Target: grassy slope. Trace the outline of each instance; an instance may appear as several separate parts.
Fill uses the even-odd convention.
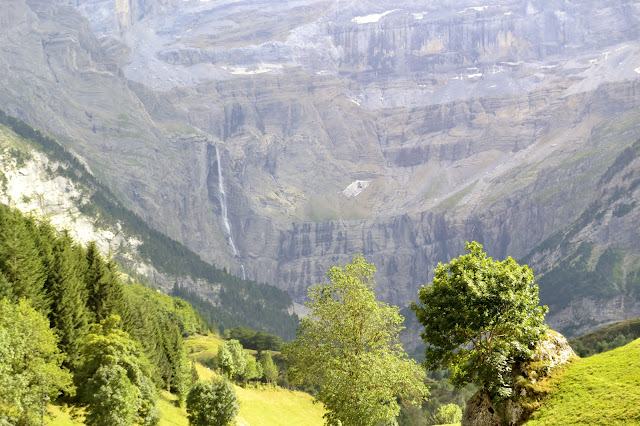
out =
[[[640,424],[640,338],[627,345],[608,352],[575,361],[567,367],[565,373],[559,377],[552,392],[541,409],[533,414],[527,425],[565,425],[574,424],[597,425]]]
[[[569,342],[572,347],[576,347],[573,345],[581,344],[591,349],[595,350],[597,343],[601,341],[612,342],[619,334],[628,335],[633,335],[637,338],[640,337],[640,318],[633,319],[622,321],[603,327],[580,337],[573,339]]]
[[[233,385],[240,401],[240,411],[236,420],[239,426],[248,425],[283,425],[318,426],[324,424],[323,417],[324,411],[321,404],[315,404],[312,396],[306,393],[286,390],[279,388],[275,389],[265,386],[261,389],[251,388],[243,388]],[[196,369],[200,378],[206,380],[212,378],[216,373],[198,362],[207,358],[216,356],[218,345],[224,341],[217,336],[204,336],[199,335],[186,339],[185,343],[190,357],[196,361]],[[159,426],[188,426],[186,408],[176,406],[175,401],[177,397],[163,390],[158,404],[162,414]],[[54,426],[81,425],[80,421],[72,420],[68,412],[64,411],[59,406],[49,406],[48,409],[56,418],[48,420],[47,424]]]
[[[314,404],[313,397],[306,393],[281,389],[274,389],[266,387],[262,389],[248,388],[243,388],[233,385],[240,401],[240,410],[237,420],[238,425],[307,425],[311,426],[324,424],[323,418],[324,410],[320,404]],[[200,378],[206,380],[212,378],[216,373],[198,363],[196,367]],[[163,423],[166,424],[182,424],[187,425],[186,418],[184,423]]]

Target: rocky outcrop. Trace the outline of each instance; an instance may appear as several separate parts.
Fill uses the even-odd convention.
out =
[[[521,377],[521,381],[514,379],[514,395],[509,400],[494,404],[487,392],[479,391],[470,398],[466,405],[461,422],[462,426],[494,426],[506,425],[513,426],[523,424],[536,407],[536,403],[541,395],[536,394],[535,383],[542,379],[555,367],[568,363],[575,354],[564,336],[554,331],[549,330],[546,337],[536,348],[531,360],[516,367],[514,373]]]
[[[468,400],[462,418],[461,425],[466,426],[498,426],[502,424],[500,417],[496,409],[492,403],[488,394],[479,391]]]

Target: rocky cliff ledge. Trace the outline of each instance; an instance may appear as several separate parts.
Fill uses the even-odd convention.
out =
[[[462,426],[494,426],[506,425],[513,426],[523,424],[532,412],[540,406],[540,399],[544,393],[535,385],[556,367],[568,363],[575,354],[564,336],[554,331],[549,331],[545,340],[538,345],[531,360],[513,371],[518,375],[514,379],[514,395],[511,400],[498,404],[493,404],[488,394],[482,391],[477,392],[467,403],[461,422]]]

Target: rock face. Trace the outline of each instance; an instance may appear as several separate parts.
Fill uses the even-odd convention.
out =
[[[565,337],[559,333],[549,330],[547,334],[547,338],[537,346],[532,358],[532,362],[543,362],[547,368],[551,369],[559,365],[567,363],[570,359],[576,355]],[[526,364],[525,367],[523,371],[526,371]]]
[[[309,285],[324,280],[328,266],[350,261],[353,254],[361,252],[377,266],[378,297],[404,307],[431,278],[435,264],[460,254],[466,240],[479,240],[493,257],[521,259],[602,197],[597,182],[619,154],[635,140],[640,76],[639,7],[614,1],[485,1],[416,1],[397,10],[394,1],[366,2],[277,1],[89,0],[6,0],[0,6],[0,95],[3,109],[62,139],[116,194],[152,226],[189,246],[206,260],[235,273],[287,289],[300,303]],[[631,189],[624,224],[616,216],[595,234],[587,231],[581,236],[628,251],[622,274],[633,273],[640,251],[622,236],[626,225],[638,217],[636,186]],[[594,306],[622,296],[629,299],[608,317],[612,320],[636,313],[638,293],[628,294],[621,280],[614,295],[598,296]],[[546,259],[562,260],[566,250],[530,257],[536,275],[551,269]],[[369,183],[354,196],[346,189],[358,181]],[[560,304],[552,312],[570,316]],[[542,301],[554,306],[554,292]],[[571,317],[564,327],[578,327]]]
[[[467,403],[462,418],[461,425],[466,426],[499,426],[501,423],[500,417],[487,394],[482,392],[477,392]]]
[[[522,424],[531,413],[530,405],[523,404],[523,397],[531,396],[523,389],[523,394],[519,394],[504,403],[504,413],[501,417],[498,409],[492,402],[488,394],[480,390],[470,398],[466,405],[461,422],[462,426],[494,426],[506,425],[513,426]],[[560,365],[567,363],[575,354],[565,337],[558,333],[550,330],[547,334],[547,338],[538,345],[530,362],[520,366],[518,373],[534,384],[543,374]],[[544,370],[540,371],[540,365],[544,365]]]

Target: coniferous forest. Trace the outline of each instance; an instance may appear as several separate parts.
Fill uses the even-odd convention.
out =
[[[191,367],[184,347],[183,336],[207,330],[206,322],[187,303],[137,284],[126,284],[113,260],[104,258],[93,243],[85,247],[78,244],[65,232],[58,232],[47,222],[2,205],[0,209],[0,352],[0,420],[13,424],[33,424],[41,420],[44,404],[57,400],[83,407],[87,424],[110,424],[108,416],[117,416],[128,424],[155,424],[159,416],[156,404],[158,389],[167,389],[183,401],[191,381]]]

